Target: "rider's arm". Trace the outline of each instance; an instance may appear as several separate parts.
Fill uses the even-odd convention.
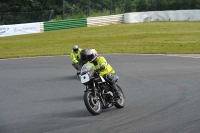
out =
[[[70,57],[73,63],[78,63],[78,59],[77,61],[75,54],[72,52],[70,55]]]
[[[104,57],[100,57],[100,70],[102,70],[107,69],[105,68],[109,65],[108,64],[105,58]]]

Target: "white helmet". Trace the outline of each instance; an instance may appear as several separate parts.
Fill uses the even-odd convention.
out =
[[[95,49],[92,49],[88,50],[88,52],[87,57],[89,62],[92,62],[97,58],[98,54],[96,50]]]
[[[95,49],[91,49],[87,52],[90,54],[93,54],[97,56],[98,56],[98,54],[96,50]]]
[[[72,47],[74,52],[78,52],[78,45],[75,45]]]

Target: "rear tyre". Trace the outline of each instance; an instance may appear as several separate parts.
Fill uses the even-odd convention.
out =
[[[101,104],[99,98],[100,97],[95,97],[93,93],[89,91],[86,91],[84,94],[84,102],[87,109],[91,114],[95,115],[99,115],[101,112],[101,107],[102,109]]]

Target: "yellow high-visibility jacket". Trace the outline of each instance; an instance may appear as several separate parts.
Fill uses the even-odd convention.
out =
[[[73,48],[70,55],[70,57],[73,63],[78,63],[78,62],[80,58],[80,54],[82,49],[80,48],[78,48],[78,53],[75,53],[73,50]]]
[[[93,66],[93,70],[98,69],[102,66],[105,66],[105,69],[101,71],[100,71],[99,75],[102,76],[104,76],[106,74],[114,74],[115,72],[111,65],[107,63],[106,59],[104,57],[100,56],[98,56],[97,59],[97,66],[95,66],[97,67]]]

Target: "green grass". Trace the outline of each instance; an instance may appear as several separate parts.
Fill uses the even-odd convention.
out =
[[[24,57],[43,56],[66,55],[70,53],[71,49],[74,44],[78,44],[82,48],[88,48],[86,49],[95,48],[100,54],[105,53],[130,53],[153,54],[200,54],[200,21],[192,22],[184,21],[186,22],[158,22],[130,24],[111,25],[107,26],[95,27],[91,27],[79,28],[67,30],[54,31],[36,34],[22,35],[19,36],[3,37],[0,38],[0,58],[9,58]]]

